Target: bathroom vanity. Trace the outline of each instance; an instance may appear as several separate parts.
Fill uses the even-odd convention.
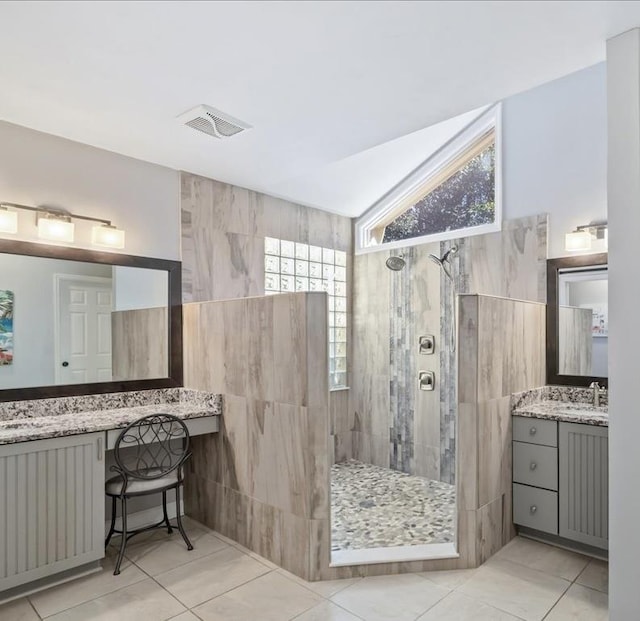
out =
[[[513,417],[513,520],[522,533],[601,554],[608,548],[608,408],[603,406],[596,407],[586,402],[566,400],[568,395],[583,397],[590,391],[564,388],[545,387],[514,400]]]
[[[181,388],[165,389],[0,403],[0,525],[0,556],[4,561],[0,566],[0,600],[10,595],[12,589],[31,583],[42,585],[45,578],[68,576],[70,570],[81,568],[104,557],[105,515],[105,479],[110,475],[105,464],[122,428],[141,417],[152,413],[169,413],[184,420],[192,436],[218,432],[223,400],[220,395]]]

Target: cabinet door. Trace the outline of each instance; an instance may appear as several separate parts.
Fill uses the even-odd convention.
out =
[[[68,437],[26,442],[0,446],[0,565],[0,592],[63,571],[100,559],[104,556],[104,433],[93,433]]]
[[[600,548],[608,548],[608,428],[583,424],[560,423],[559,428],[559,535],[563,537]]]

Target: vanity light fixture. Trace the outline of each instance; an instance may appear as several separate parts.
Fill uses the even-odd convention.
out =
[[[606,250],[608,243],[608,230],[606,222],[596,222],[579,226],[573,231],[565,235],[565,251],[586,251],[591,249],[594,241],[597,240],[601,241]]]
[[[0,206],[0,233],[7,233],[14,234],[18,232],[18,219],[16,211],[11,211],[7,208],[30,211],[36,213],[36,222],[38,229],[38,235],[40,239],[60,242],[73,243],[74,239],[75,227],[73,220],[82,220],[99,223],[92,227],[92,244],[104,247],[122,249],[125,245],[125,232],[112,225],[111,221],[104,219],[74,214],[62,209],[46,207],[33,207],[14,203],[2,202]]]
[[[37,215],[38,237],[45,240],[64,242],[71,243],[74,241],[74,233],[75,225],[68,216],[60,215],[52,213],[44,213]]]
[[[16,211],[10,211],[5,207],[0,207],[0,233],[11,234],[16,234],[18,229],[18,215]]]
[[[118,229],[112,225],[100,224],[92,227],[92,244],[98,246],[121,249],[125,247],[125,234],[124,230]]]

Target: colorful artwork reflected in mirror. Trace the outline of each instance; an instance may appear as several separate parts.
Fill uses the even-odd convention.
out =
[[[14,292],[7,290],[0,290],[0,366],[13,365],[13,323],[14,301]]]

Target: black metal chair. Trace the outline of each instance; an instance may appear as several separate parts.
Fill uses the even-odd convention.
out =
[[[173,531],[167,512],[167,491],[175,488],[176,502],[176,517],[177,527],[190,551],[193,547],[182,525],[180,505],[180,488],[183,484],[183,466],[189,457],[189,432],[183,421],[173,415],[160,413],[146,416],[128,425],[120,434],[114,446],[114,455],[116,463],[110,470],[118,474],[106,482],[105,489],[106,495],[112,498],[112,509],[111,526],[105,542],[106,548],[114,533],[122,534],[122,539],[114,573],[118,576],[128,540],[137,534],[157,528],[165,527],[170,535]],[[158,523],[132,531],[127,530],[127,500],[134,497],[147,495],[162,493],[163,509],[163,519]],[[121,512],[122,530],[115,529],[117,499],[121,501]]]

